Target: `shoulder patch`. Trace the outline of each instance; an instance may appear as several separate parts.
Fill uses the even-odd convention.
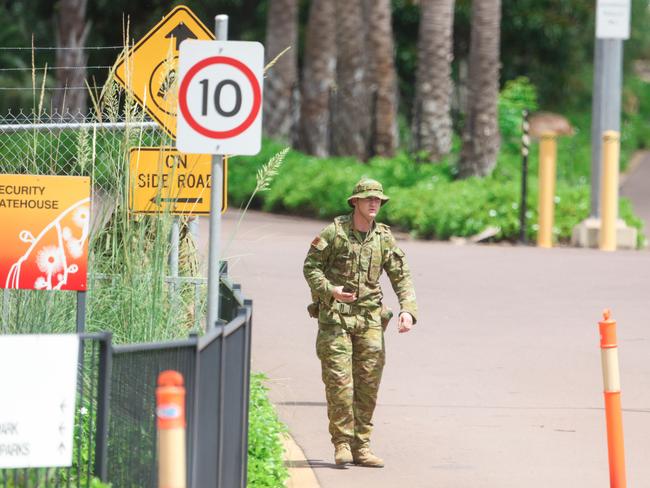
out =
[[[318,236],[314,238],[315,239],[311,242],[311,246],[321,251],[327,247],[328,245],[327,241],[319,236]]]

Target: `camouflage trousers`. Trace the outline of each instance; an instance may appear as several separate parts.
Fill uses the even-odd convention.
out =
[[[322,379],[325,385],[329,423],[329,429],[333,445],[346,441],[357,448],[368,444],[373,425],[371,421],[376,404],[377,396],[385,360],[385,351],[383,331],[380,323],[369,323],[360,317],[355,325],[327,324],[319,323],[319,330],[316,343],[317,353],[322,365]]]

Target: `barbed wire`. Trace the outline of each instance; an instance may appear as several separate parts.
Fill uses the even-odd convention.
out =
[[[88,66],[58,66],[36,67],[4,68],[0,68],[0,72],[17,71],[48,70],[48,71],[52,70],[75,69],[103,69],[112,68],[112,65],[92,65]]]
[[[43,47],[30,46],[26,47],[25,46],[15,47],[0,46],[0,51],[19,50],[29,50],[27,51],[36,50],[93,50],[116,49],[124,49],[124,46],[120,45],[121,46],[91,46],[69,47],[48,46],[48,47],[43,46]]]
[[[79,90],[98,89],[102,89],[104,85],[90,85],[92,86],[64,87],[9,87],[0,87],[0,91],[35,91],[39,92],[42,90],[48,91],[67,90]]]

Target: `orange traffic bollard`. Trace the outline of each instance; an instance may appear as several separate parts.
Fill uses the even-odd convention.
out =
[[[599,322],[600,340],[604,388],[608,447],[608,453],[611,488],[626,488],[626,483],[622,415],[620,392],[620,377],[616,328],[616,322],[611,317],[611,311],[607,308],[603,314],[603,320]]]
[[[185,430],[186,426],[185,411],[185,389],[182,375],[176,371],[168,370],[160,373],[158,380],[158,386],[156,390],[156,407],[158,435],[158,462],[159,488],[186,488],[186,449]]]

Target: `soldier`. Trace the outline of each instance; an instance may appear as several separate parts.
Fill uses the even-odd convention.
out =
[[[384,467],[384,462],[371,451],[369,445],[373,414],[385,359],[384,330],[393,313],[382,305],[382,293],[379,282],[382,269],[386,271],[400,303],[398,329],[400,333],[408,332],[416,321],[417,305],[410,274],[403,251],[398,247],[388,225],[375,222],[379,208],[389,200],[378,181],[363,178],[355,186],[352,194],[347,201],[353,209],[352,214],[338,217],[313,240],[304,263],[304,275],[311,289],[313,301],[308,308],[311,317],[317,318],[319,327],[316,344],[317,354],[322,366],[322,379],[325,385],[331,440],[335,447],[335,462],[339,465],[354,463],[361,466]]]

